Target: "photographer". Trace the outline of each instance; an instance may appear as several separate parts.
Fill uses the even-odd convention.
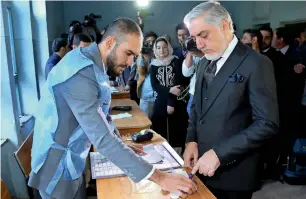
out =
[[[96,24],[96,19],[99,19],[103,17],[100,15],[96,15],[92,13],[90,13],[84,17],[84,22],[82,23],[78,21],[75,20],[70,23],[68,36],[69,44],[69,45],[72,50],[73,40],[73,39],[76,34],[83,33],[83,27],[87,29],[87,31],[91,29],[95,32],[96,36],[96,40],[92,39],[92,40],[97,42],[98,43],[101,41],[102,37],[101,31],[99,29]],[[90,33],[89,35],[91,36]]]
[[[177,25],[175,30],[176,30],[177,39],[180,45],[180,47],[178,47],[174,48],[174,52],[173,54],[177,56],[181,62],[184,60],[187,52],[184,50],[183,45],[186,40],[189,36],[189,32],[185,24],[183,23],[181,23]]]
[[[155,41],[157,38],[157,34],[152,31],[149,31],[145,36],[145,42],[144,42],[141,54],[138,57],[136,63],[138,76],[137,77],[137,95],[140,99],[140,103],[139,105],[141,109],[148,117],[150,120],[152,115],[154,103],[154,92],[151,84],[151,80],[149,72],[150,68],[150,64],[153,57],[154,59],[153,50],[153,45]]]
[[[190,116],[190,110],[194,94],[195,90],[196,74],[196,70],[199,63],[201,59],[204,55],[202,52],[196,51],[194,52],[188,52],[184,61],[183,60],[182,68],[182,72],[185,77],[192,77],[190,81],[189,88],[189,92],[190,96],[187,107],[187,111],[189,116]]]

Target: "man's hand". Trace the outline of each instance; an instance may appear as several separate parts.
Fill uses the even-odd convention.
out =
[[[174,111],[174,107],[168,106],[167,107],[167,112],[169,115],[173,114]]]
[[[198,160],[198,150],[197,143],[195,142],[190,142],[186,144],[186,146],[185,151],[183,156],[184,158],[184,166],[187,167],[191,168],[192,169],[194,167]]]
[[[156,169],[152,176],[149,179],[160,185],[163,190],[168,191],[172,193],[178,194],[181,198],[187,198],[188,194],[192,194],[196,192],[197,188],[196,184],[190,179],[182,175],[178,174],[171,174],[160,171]]]
[[[192,56],[202,58],[204,55],[205,54],[200,51],[196,52],[190,52]]]
[[[181,91],[179,87],[181,86],[179,85],[171,87],[169,92],[173,94],[174,95],[178,96],[179,95]]]
[[[210,149],[210,150],[203,154],[204,155],[200,158],[195,166],[192,170],[192,174],[194,174],[198,171],[200,172],[198,173],[205,175],[203,176],[207,176],[212,177],[220,165],[220,163],[219,159],[213,149]]]
[[[294,67],[294,69],[295,73],[299,74],[303,72],[305,68],[305,66],[304,65],[299,63],[300,64],[296,64]]]
[[[128,85],[126,85],[123,89],[123,91],[129,91],[130,90],[130,86]]]
[[[130,143],[126,145],[128,146],[136,153],[140,155],[145,155],[146,154],[143,150],[143,145],[142,144]]]

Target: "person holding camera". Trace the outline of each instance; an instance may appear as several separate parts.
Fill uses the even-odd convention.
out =
[[[154,92],[151,83],[151,79],[150,74],[149,74],[151,61],[154,57],[153,49],[153,45],[156,39],[157,39],[157,35],[155,32],[151,31],[145,35],[145,42],[144,42],[141,54],[138,57],[136,62],[137,70],[137,95],[140,99],[140,103],[139,105],[142,111],[147,115],[149,119],[151,119],[153,111],[154,101]]]
[[[171,146],[180,148],[178,152],[181,150],[184,145],[188,123],[188,115],[186,111],[186,103],[177,98],[184,86],[189,85],[188,79],[182,75],[182,67],[177,57],[173,55],[173,50],[169,42],[165,37],[159,37],[154,44],[153,50],[156,58],[151,61],[150,72],[151,83],[155,93],[155,99],[152,117],[152,129],[160,134],[169,141]]]
[[[188,29],[184,23],[181,23],[177,25],[175,31],[176,29],[176,33],[178,42],[180,45],[179,47],[174,48],[174,52],[173,54],[177,56],[179,59],[181,63],[182,63],[186,56],[187,52],[184,48],[184,43],[189,36],[189,32]]]
[[[199,63],[201,59],[204,55],[201,51],[188,51],[188,52],[185,59],[184,60],[182,66],[182,72],[185,77],[191,77],[190,83],[189,86],[189,92],[190,96],[188,101],[187,108],[188,115],[190,116],[190,110],[194,94],[195,90],[196,75],[196,71]]]

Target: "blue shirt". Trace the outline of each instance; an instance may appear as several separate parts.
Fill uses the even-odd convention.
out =
[[[45,68],[45,77],[47,80],[48,75],[51,70],[62,58],[58,55],[55,53],[53,53],[49,58],[47,61]]]
[[[141,95],[141,99],[146,100],[150,100],[154,101],[154,91],[151,84],[151,78],[149,74],[147,74],[147,75],[142,86]]]

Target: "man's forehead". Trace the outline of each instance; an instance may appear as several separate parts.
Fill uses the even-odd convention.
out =
[[[188,34],[188,31],[185,29],[178,29],[178,32],[176,33],[181,34]]]
[[[204,31],[208,31],[209,29],[209,24],[206,24],[204,21],[204,17],[202,16],[198,16],[200,17],[195,18],[190,21],[191,22],[187,24],[187,26],[189,29],[190,35],[192,36],[196,36],[202,32]]]
[[[133,35],[129,35],[126,40],[126,41],[122,43],[122,47],[127,51],[135,55],[138,55],[140,52],[142,45],[142,38],[141,36]]]
[[[269,31],[265,30],[262,30],[260,31],[263,36],[265,35],[266,36],[271,36]]]

